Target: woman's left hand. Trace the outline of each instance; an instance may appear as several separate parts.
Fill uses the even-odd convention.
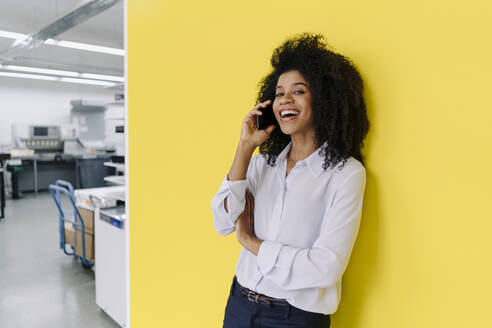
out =
[[[250,191],[247,188],[245,197],[246,199],[246,203],[244,211],[240,214],[236,222],[236,235],[238,240],[241,244],[243,246],[251,252],[257,255],[262,242],[262,240],[258,239],[255,234],[254,229],[254,198]]]

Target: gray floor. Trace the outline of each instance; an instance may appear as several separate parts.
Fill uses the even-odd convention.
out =
[[[0,221],[0,327],[5,328],[62,327],[120,327],[95,304],[95,283],[93,270],[82,267],[81,262],[70,256],[65,255],[59,247],[58,218],[55,204],[48,192],[40,192],[36,198],[33,194],[27,194],[18,200],[7,200],[5,219]]]

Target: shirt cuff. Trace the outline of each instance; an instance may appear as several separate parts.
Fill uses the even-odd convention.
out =
[[[238,200],[242,202],[245,198],[245,194],[247,186],[247,179],[241,180],[230,181],[227,175],[226,179],[227,183],[232,195]]]
[[[246,201],[245,200],[245,194],[247,186],[247,179],[243,180],[229,181],[226,175],[226,182],[231,193],[231,197],[227,197],[227,201],[229,216],[233,223],[235,222],[240,214],[244,211]]]
[[[257,264],[260,272],[264,275],[271,271],[274,267],[278,257],[281,249],[283,245],[279,242],[267,241],[263,241],[259,249],[257,257]]]

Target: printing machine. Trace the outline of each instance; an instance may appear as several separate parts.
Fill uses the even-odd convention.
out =
[[[102,147],[89,154],[87,149],[78,137],[77,130],[68,126],[63,127],[52,125],[12,125],[12,137],[14,149],[12,149],[12,158],[18,160],[10,163],[8,170],[12,172],[12,197],[17,198],[22,191],[33,191],[36,195],[38,190],[47,189],[49,185],[60,179],[71,183],[78,188],[84,188],[105,186],[103,177],[109,174],[103,164],[110,156],[106,154]],[[84,170],[82,165],[89,165],[94,166],[94,174],[88,175],[83,182],[79,173]]]
[[[24,141],[26,148],[33,149],[35,153],[42,154],[44,158],[50,158],[54,159],[58,156],[63,155],[63,146],[64,142],[61,138],[60,127],[58,126],[42,126],[31,125],[29,128],[29,138],[23,138],[20,140]]]

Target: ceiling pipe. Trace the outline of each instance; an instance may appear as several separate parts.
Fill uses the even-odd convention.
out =
[[[24,51],[32,49],[43,43],[48,39],[51,39],[64,32],[72,28],[98,14],[110,8],[121,0],[91,0],[82,5],[43,28],[37,32],[28,36],[27,38],[21,41],[15,41],[10,48],[0,53],[0,62],[13,59],[23,53]]]

